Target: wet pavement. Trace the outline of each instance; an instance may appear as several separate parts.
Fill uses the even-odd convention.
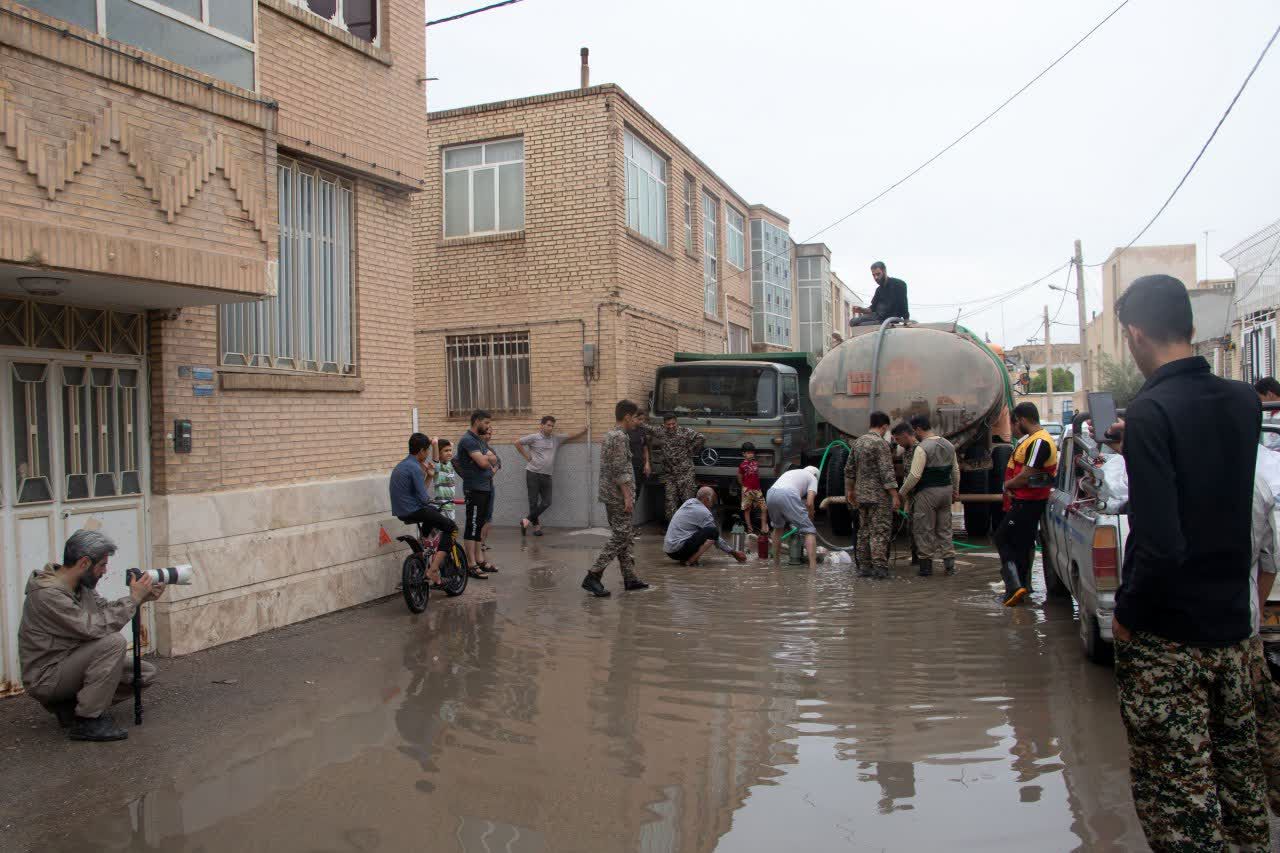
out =
[[[1081,653],[1071,605],[1035,597],[1012,612],[998,605],[995,560],[985,551],[963,551],[958,577],[915,578],[902,557],[890,582],[853,579],[847,566],[808,568],[715,562],[690,570],[664,559],[656,534],[641,537],[638,569],[654,589],[623,594],[615,565],[606,576],[612,599],[591,599],[577,587],[603,536],[559,531],[522,543],[515,532],[501,531],[493,553],[502,573],[456,599],[433,596],[426,614],[412,617],[397,597],[172,661],[160,661],[162,682],[148,693],[146,723],[121,744],[70,744],[36,705],[23,697],[0,702],[0,848],[9,851],[461,851],[467,853],[915,850],[1146,850],[1128,792],[1126,748],[1110,670],[1089,664]]]

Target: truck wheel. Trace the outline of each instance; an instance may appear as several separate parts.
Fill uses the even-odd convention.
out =
[[[1065,598],[1070,596],[1070,588],[1063,582],[1051,555],[1044,535],[1042,531],[1039,537],[1039,541],[1042,557],[1042,566],[1045,588],[1047,596],[1053,598]]]
[[[989,504],[964,503],[963,507],[965,531],[969,538],[986,537],[991,529],[991,517]],[[988,471],[961,471],[960,492],[968,494],[987,494]]]
[[[989,494],[1002,494],[1005,474],[1008,462],[1013,452],[1013,448],[1006,444],[994,444],[992,448],[992,468],[988,473],[989,479],[986,491]],[[993,531],[998,527],[1004,516],[1004,510],[1002,504],[993,504],[988,506],[991,519],[991,527]]]
[[[1080,611],[1080,633],[1085,655],[1092,662],[1101,666],[1111,665],[1113,661],[1113,645],[1102,639],[1096,618],[1081,606]]]
[[[820,490],[825,497],[844,495],[844,470],[848,457],[848,452],[843,446],[832,446],[827,454],[820,485]],[[827,511],[829,523],[834,536],[844,538],[852,535],[852,525],[849,507],[843,504],[828,505]]]

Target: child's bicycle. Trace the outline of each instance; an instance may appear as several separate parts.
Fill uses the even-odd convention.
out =
[[[423,532],[423,525],[419,523],[419,536],[402,535],[396,538],[409,545],[411,552],[405,559],[402,568],[402,593],[409,610],[414,613],[422,613],[427,607],[430,588],[442,590],[450,597],[461,595],[466,589],[469,577],[467,558],[457,539],[456,528],[447,544],[441,545],[442,533],[435,529],[428,535]],[[441,583],[431,584],[427,578],[427,570],[432,557],[442,547],[447,548],[440,565]],[[439,510],[453,501],[434,501],[429,505]]]

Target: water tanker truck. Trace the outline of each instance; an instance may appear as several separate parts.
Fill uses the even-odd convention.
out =
[[[820,359],[812,353],[677,354],[675,363],[658,367],[650,412],[656,421],[673,412],[682,423],[706,435],[704,451],[694,461],[698,482],[715,486],[725,507],[737,506],[736,470],[745,440],[756,445],[764,486],[791,467],[821,463],[820,496],[843,494],[843,468],[848,452],[834,440],[850,442],[867,431],[870,411],[882,410],[895,422],[926,413],[936,430],[955,444],[960,460],[966,531],[972,536],[987,534],[999,505],[991,496],[998,495],[1009,452],[1009,411],[1012,401],[1010,380],[1002,359],[980,339],[956,324],[893,324],[862,327]],[[846,535],[850,526],[847,508],[832,505],[831,522],[835,535]]]

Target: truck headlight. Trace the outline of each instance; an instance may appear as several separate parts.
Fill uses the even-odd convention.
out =
[[[757,452],[757,460],[760,466],[765,467],[774,465],[774,453],[771,451],[764,451],[762,452]]]

